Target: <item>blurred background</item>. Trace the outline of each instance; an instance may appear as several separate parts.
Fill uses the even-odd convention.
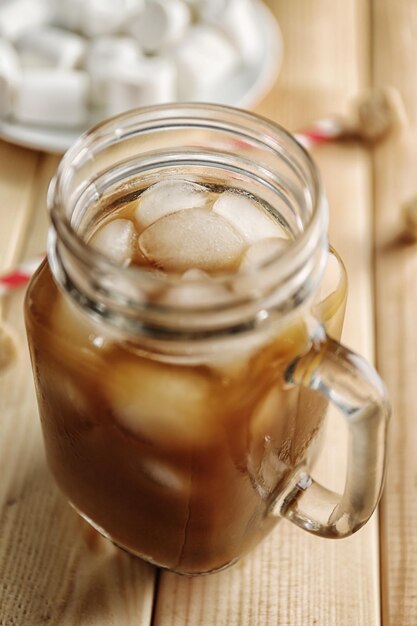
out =
[[[132,108],[176,101],[208,101],[252,108],[272,86],[281,66],[283,50],[281,35],[277,21],[266,5],[258,0],[124,0],[116,3],[110,0],[4,0],[0,5],[0,133],[7,139],[33,147],[59,151],[68,148],[78,134],[100,120]]]

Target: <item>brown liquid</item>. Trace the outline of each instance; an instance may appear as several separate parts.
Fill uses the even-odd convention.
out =
[[[306,390],[284,388],[284,372],[291,360],[308,349],[308,336],[302,319],[296,321],[256,350],[231,355],[228,362],[212,359],[196,365],[158,360],[158,356],[140,353],[140,346],[114,339],[105,327],[93,321],[56,288],[48,265],[44,264],[31,284],[27,300],[27,326],[48,461],[58,483],[76,508],[117,543],[138,555],[162,566],[184,573],[210,572],[233,562],[252,547],[271,526],[272,515],[267,515],[292,470],[308,456],[325,414],[326,402],[321,396]],[[346,292],[340,287],[315,310],[333,336],[340,335]]]

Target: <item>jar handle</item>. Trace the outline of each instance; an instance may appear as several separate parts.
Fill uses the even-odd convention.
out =
[[[316,535],[331,538],[348,537],[368,521],[378,503],[384,482],[387,426],[390,414],[390,408],[383,383],[373,367],[364,359],[330,338],[326,337],[318,344],[313,346],[310,351],[291,364],[287,371],[287,382],[292,385],[300,385],[320,393],[336,406],[348,425],[349,431],[348,464],[343,494],[338,494],[327,489],[313,479],[305,466],[299,466],[289,482],[279,506],[279,513],[302,528]]]

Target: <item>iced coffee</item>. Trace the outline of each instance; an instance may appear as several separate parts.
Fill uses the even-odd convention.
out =
[[[76,509],[97,528],[117,544],[158,565],[189,574],[215,571],[233,562],[249,550],[274,523],[274,503],[295,467],[310,457],[327,408],[323,397],[305,388],[288,386],[284,375],[293,360],[310,349],[310,317],[320,321],[331,336],[340,337],[346,294],[344,272],[335,254],[330,254],[327,272],[320,291],[284,323],[271,323],[265,333],[245,332],[237,338],[223,338],[205,350],[195,351],[183,332],[177,350],[155,349],[150,339],[124,333],[97,308],[88,312],[67,292],[57,287],[48,264],[44,264],[31,286],[27,300],[27,324],[48,461],[58,483]],[[173,317],[201,308],[218,307],[238,298],[242,285],[247,291],[248,281],[256,294],[257,269],[272,258],[284,255],[292,243],[292,235],[261,200],[234,187],[226,188],[186,179],[168,178],[143,188],[116,191],[91,213],[96,217],[84,225],[83,238],[93,252],[111,259],[115,265],[162,279],[148,297],[155,310],[171,308]]]

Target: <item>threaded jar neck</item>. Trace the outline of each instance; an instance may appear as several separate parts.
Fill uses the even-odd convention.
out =
[[[127,113],[100,124],[82,136],[64,156],[49,190],[48,201],[52,223],[49,240],[48,255],[55,281],[93,315],[104,317],[109,323],[129,332],[172,338],[183,337],[208,337],[221,334],[237,334],[255,329],[270,319],[283,320],[311,299],[320,283],[327,259],[327,206],[316,167],[306,152],[288,132],[264,119],[244,111],[216,105],[178,104],[143,109]],[[251,269],[236,281],[236,275],[226,274],[215,277],[216,282],[226,288],[221,297],[208,298],[209,304],[184,307],[181,303],[164,305],[152,295],[175,284],[175,278],[132,267],[120,267],[85,243],[85,230],[95,216],[94,211],[122,185],[127,189],[144,188],[166,177],[176,177],[222,187],[230,187],[251,194],[266,206],[272,215],[289,233],[291,243],[284,252]]]

